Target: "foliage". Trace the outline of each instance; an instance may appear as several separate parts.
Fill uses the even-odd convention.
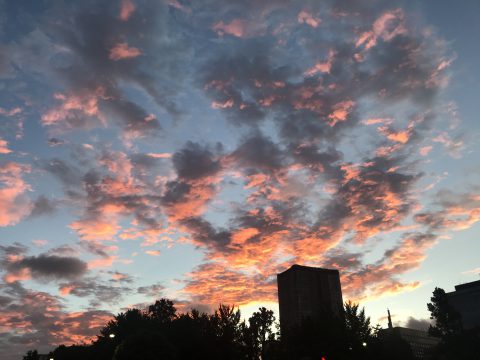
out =
[[[148,314],[150,318],[155,320],[160,323],[165,324],[172,322],[176,316],[176,309],[174,306],[173,302],[167,299],[159,299],[152,305],[148,306]]]
[[[23,360],[38,360],[38,354],[37,350],[29,350],[25,356],[23,356]]]
[[[431,303],[426,304],[431,314],[431,319],[435,319],[435,326],[430,326],[429,331],[430,335],[438,337],[442,337],[454,335],[460,333],[462,329],[461,320],[460,316],[448,302],[448,298],[444,290],[436,287],[431,298]]]
[[[363,307],[359,312],[359,304],[355,304],[349,301],[345,303],[344,308],[345,325],[346,333],[346,337],[349,347],[357,352],[364,348],[364,344],[368,344],[372,339],[372,329],[370,323],[370,318],[365,316],[365,310]]]
[[[434,359],[445,360],[475,360],[480,359],[480,329],[473,329],[467,330],[463,329],[460,314],[448,302],[448,297],[443,289],[439,288],[434,289],[431,299],[431,303],[426,304],[431,314],[431,319],[435,319],[435,325],[429,327],[429,333],[442,339],[432,354]]]
[[[268,357],[269,347],[268,345],[274,343],[275,339],[275,335],[272,330],[272,327],[275,321],[274,311],[268,310],[264,307],[260,307],[258,311],[253,313],[249,320],[249,327],[244,326],[243,333],[243,339],[245,344],[246,356],[249,359],[256,359]]]
[[[53,355],[56,360],[74,360],[78,359],[105,360],[158,360],[206,359],[213,360],[249,360],[318,359],[323,356],[328,359],[397,359],[396,354],[404,354],[402,360],[409,360],[408,345],[393,339],[385,346],[372,328],[363,308],[350,302],[345,303],[344,310],[340,317],[326,311],[318,320],[307,318],[289,331],[282,332],[281,339],[274,330],[275,318],[273,311],[262,307],[252,314],[248,321],[242,320],[240,310],[232,306],[220,304],[213,314],[200,313],[196,310],[178,314],[172,300],[160,299],[143,311],[134,308],[118,314],[102,328],[96,340],[89,345],[58,346]],[[395,354],[389,353],[388,347],[395,348]],[[24,357],[24,360],[36,360],[32,357]],[[33,352],[29,352],[26,356],[32,356]]]

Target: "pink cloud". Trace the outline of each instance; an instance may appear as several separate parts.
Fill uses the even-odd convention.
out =
[[[306,24],[314,28],[316,28],[320,25],[321,21],[322,20],[318,17],[313,16],[312,14],[304,10],[303,10],[298,14],[297,18],[298,22]]]
[[[0,154],[7,154],[12,152],[8,147],[8,143],[7,141],[0,138]]]
[[[108,268],[112,266],[114,262],[118,257],[116,256],[107,256],[109,257],[104,257],[95,259],[88,261],[87,266],[88,264],[88,269],[104,268]]]
[[[138,48],[134,47],[129,47],[127,43],[123,42],[124,43],[119,43],[114,46],[114,47],[110,49],[109,58],[112,60],[116,61],[120,60],[125,59],[135,58],[141,55],[142,55],[142,53]]]
[[[28,280],[32,277],[31,276],[29,269],[25,268],[23,268],[17,271],[7,273],[4,277],[4,281],[7,283],[12,283],[18,281]]]
[[[81,220],[70,223],[70,227],[77,232],[82,239],[87,241],[106,240],[112,240],[118,232],[120,228],[114,219],[99,219],[95,218],[97,219]]]
[[[413,131],[413,125],[412,125],[407,128],[407,129],[399,131],[395,131],[389,127],[387,126],[382,126],[378,128],[378,131],[382,134],[386,136],[390,141],[405,144],[407,143],[412,135]]]
[[[454,58],[446,59],[448,58],[444,58],[440,60],[437,66],[432,72],[429,79],[426,82],[427,87],[436,88],[434,87],[445,88],[448,84],[449,80],[449,76],[445,73],[448,68],[454,60]]]
[[[328,54],[327,59],[325,62],[320,62],[316,63],[313,67],[309,69],[304,73],[306,76],[310,76],[314,75],[319,72],[326,73],[330,73],[333,62],[334,57],[335,57],[336,53],[335,51],[331,49]]]
[[[362,120],[361,123],[365,125],[369,125],[384,124],[391,124],[393,121],[393,119],[389,118],[369,118],[371,119]]]
[[[9,117],[16,115],[22,112],[22,110],[20,107],[16,107],[10,110],[7,110],[1,107],[0,108],[0,115],[8,116]]]
[[[120,6],[120,11],[119,18],[123,21],[127,21],[134,12],[136,8],[134,3],[130,0],[122,0]]]
[[[178,0],[167,0],[167,4],[172,7],[177,9],[181,11],[183,11],[187,13],[191,13],[191,9],[179,3]]]
[[[25,173],[30,172],[30,166],[11,162],[10,162],[0,166],[0,226],[7,226],[16,224],[24,217],[30,213],[32,206],[31,201],[24,195],[28,191],[32,188],[23,180],[22,175]]]
[[[451,157],[458,158],[461,156],[462,149],[463,150],[465,145],[462,139],[452,139],[448,133],[447,132],[443,132],[439,134],[439,135],[432,139],[433,142],[440,143],[444,145]]]
[[[46,245],[47,243],[48,245],[48,241],[43,239],[34,239],[36,240],[32,240],[32,242],[35,246],[42,247]]]
[[[154,158],[163,159],[168,159],[172,157],[172,154],[170,153],[148,153],[147,155],[150,157]]]
[[[213,25],[212,29],[216,31],[218,35],[222,36],[225,34],[227,34],[238,37],[244,37],[246,34],[246,23],[244,20],[238,19],[234,19],[229,23],[225,23],[222,21],[218,22]]]
[[[419,152],[421,156],[427,156],[433,148],[433,146],[425,146],[420,148]]]
[[[378,18],[374,23],[371,30],[362,33],[359,37],[356,42],[357,47],[364,45],[365,49],[369,49],[377,44],[378,38],[388,41],[399,35],[408,33],[405,25],[404,14],[400,8],[395,10],[387,11]]]
[[[83,92],[66,94],[58,93],[54,94],[55,99],[61,102],[61,104],[50,109],[41,116],[41,123],[45,126],[57,126],[58,128],[67,130],[80,125],[79,122],[77,114],[79,113],[88,117],[97,117],[101,122],[105,124],[105,119],[99,109],[99,100],[105,99],[105,88],[99,87],[93,92]]]
[[[155,256],[156,257],[161,255],[161,251],[159,250],[146,250],[145,253],[151,256]]]
[[[353,107],[355,106],[355,102],[350,100],[346,100],[338,103],[333,107],[333,111],[328,117],[329,121],[329,125],[332,127],[336,125],[339,121],[340,122],[346,121]]]
[[[234,106],[234,102],[233,99],[229,99],[222,103],[222,102],[213,101],[211,105],[212,108],[215,109],[223,109],[230,108]]]

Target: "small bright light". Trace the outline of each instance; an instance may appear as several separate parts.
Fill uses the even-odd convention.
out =
[[[113,334],[109,334],[110,339],[111,338],[115,338],[115,334],[111,333]]]
[[[364,342],[361,344],[365,347],[368,345],[366,344],[368,343]]]

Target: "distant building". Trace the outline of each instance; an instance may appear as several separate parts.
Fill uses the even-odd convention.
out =
[[[380,330],[379,337],[381,338],[389,334],[395,335],[406,341],[410,346],[414,355],[417,360],[422,360],[429,359],[429,354],[432,349],[439,343],[440,339],[438,338],[429,336],[427,332],[425,331],[401,327],[391,327],[393,328],[384,329]]]
[[[448,301],[461,316],[463,328],[467,330],[475,328],[480,329],[480,280],[455,286],[455,291],[453,292],[447,293]]]
[[[393,327],[390,311],[388,310],[388,329],[384,329],[380,330],[379,334],[380,340],[382,337],[384,338],[389,335],[393,335],[398,337],[406,341],[410,346],[412,350],[413,354],[417,360],[424,360],[429,358],[429,354],[432,349],[440,342],[440,339],[435,337],[429,336],[428,332],[420,330],[401,327]]]
[[[292,326],[300,324],[302,319],[309,318],[316,320],[321,320],[325,313],[331,313],[339,316],[343,308],[343,301],[339,274],[338,270],[327,269],[303,266],[298,265],[294,265],[287,270],[277,275],[278,293],[281,332],[283,332]]]

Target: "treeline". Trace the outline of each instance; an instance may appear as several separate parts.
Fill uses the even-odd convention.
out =
[[[240,310],[230,306],[222,305],[212,314],[201,313],[195,310],[185,313],[178,313],[172,301],[162,298],[153,304],[145,311],[133,308],[117,315],[103,327],[96,339],[90,344],[57,347],[50,355],[54,360],[158,360],[206,359],[217,360],[244,360],[323,359],[399,359],[406,360],[414,359],[409,345],[399,338],[394,337],[380,341],[377,335],[378,329],[372,327],[364,309],[360,310],[358,304],[346,303],[342,317],[325,315],[321,323],[310,320],[306,320],[299,326],[281,335],[273,311],[262,307],[246,321],[242,320]],[[31,351],[24,356],[24,360],[37,360],[38,356],[35,352]]]
[[[301,325],[280,333],[273,311],[261,307],[246,321],[241,318],[240,310],[232,306],[221,305],[213,314],[200,313],[197,309],[186,313],[178,313],[172,301],[161,298],[144,311],[133,308],[117,315],[103,327],[96,339],[89,344],[67,346],[61,345],[48,355],[55,360],[172,360],[195,359],[228,360],[290,360],[301,359],[336,360],[367,359],[414,360],[410,345],[394,331],[380,331],[380,326],[372,327],[370,321],[358,304],[346,303],[340,317],[325,312],[321,322],[306,318]],[[448,302],[448,297],[443,289],[436,288],[427,306],[435,323],[429,329],[430,335],[440,339],[439,344],[426,355],[429,360],[480,360],[480,328],[464,330],[460,316]],[[27,360],[39,360],[37,351],[30,351],[22,359]]]

